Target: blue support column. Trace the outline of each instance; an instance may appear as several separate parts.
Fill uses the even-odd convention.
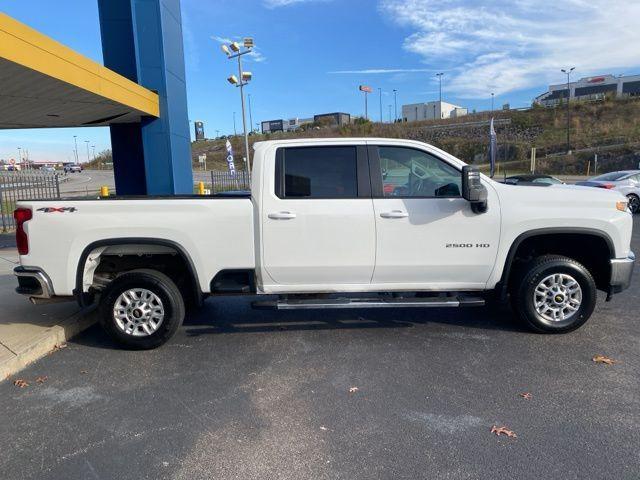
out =
[[[176,194],[193,192],[193,185],[188,117],[180,4],[179,0],[98,0],[105,66],[158,93],[160,100],[160,119],[144,118],[140,125],[112,126],[111,132],[117,193],[122,194]],[[137,184],[134,178],[139,176],[141,171],[144,176],[144,185]],[[137,137],[138,129],[141,148],[136,149],[132,143]]]

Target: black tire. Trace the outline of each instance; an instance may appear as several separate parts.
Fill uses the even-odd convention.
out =
[[[141,269],[130,271],[122,274],[112,281],[100,297],[100,322],[105,331],[118,343],[126,348],[135,349],[150,349],[155,348],[167,342],[175,333],[182,323],[185,315],[185,308],[184,301],[179,289],[171,279],[163,273],[154,270]],[[142,289],[150,291],[160,300],[164,315],[156,330],[149,334],[145,333],[141,326],[134,329],[140,336],[125,332],[118,324],[114,312],[119,297],[125,292],[133,289]]]
[[[629,208],[632,214],[637,214],[640,210],[640,197],[634,194],[628,194],[627,196]]]
[[[570,258],[557,255],[546,255],[537,258],[521,268],[512,290],[512,306],[519,317],[531,330],[540,333],[567,333],[580,327],[589,319],[594,310],[597,298],[595,281],[589,271],[580,263]],[[553,316],[553,310],[543,311],[544,315],[537,310],[534,299],[534,295],[538,286],[551,275],[564,275],[564,279],[571,278],[579,284],[581,297],[577,310],[572,312],[567,310],[566,319],[558,318],[554,320],[548,317]],[[551,289],[548,302],[553,302],[552,306],[556,307],[555,300],[567,298],[565,285],[561,285],[565,290],[555,293]],[[544,298],[539,293],[538,299]],[[571,301],[572,306],[576,305]],[[547,287],[542,287],[541,291]]]

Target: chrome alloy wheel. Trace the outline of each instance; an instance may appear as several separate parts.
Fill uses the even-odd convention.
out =
[[[533,298],[536,311],[546,320],[553,323],[563,322],[569,320],[580,308],[582,301],[582,290],[579,283],[571,276],[567,274],[553,274],[544,278],[537,286],[534,291]]]
[[[165,312],[161,299],[151,291],[143,288],[137,288],[124,291],[117,299],[114,304],[113,313],[113,317],[118,328],[126,334],[139,337],[144,336],[148,336],[155,333],[164,320]]]

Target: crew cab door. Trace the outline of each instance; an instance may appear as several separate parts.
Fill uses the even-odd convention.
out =
[[[483,288],[490,275],[495,263],[500,235],[500,207],[494,190],[489,188],[489,207],[486,213],[479,214],[473,213],[468,202],[461,197],[461,171],[458,167],[425,150],[389,144],[369,145],[377,244],[376,263],[372,284],[403,284],[405,288],[449,290]]]
[[[261,210],[262,283],[267,291],[275,291],[272,286],[287,286],[286,291],[323,290],[345,289],[343,285],[370,285],[375,260],[375,223],[371,196],[368,164],[364,142],[359,145],[341,143],[336,145],[278,147],[273,153],[265,155],[265,162],[275,162],[264,166],[263,190]]]

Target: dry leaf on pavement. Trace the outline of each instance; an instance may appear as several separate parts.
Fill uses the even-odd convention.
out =
[[[349,389],[349,393],[355,393],[359,390],[358,387],[350,387]]]
[[[20,388],[24,388],[28,386],[30,384],[23,379],[18,379],[14,381],[14,386],[16,386]]]
[[[42,384],[43,383],[48,380],[48,376],[40,376],[36,378],[36,383]]]
[[[598,363],[602,363],[607,365],[611,365],[615,364],[619,362],[608,357],[600,354],[597,354],[592,358],[593,362]]]
[[[505,426],[501,426],[499,427],[494,425],[491,429],[491,433],[495,433],[497,436],[504,435],[508,436],[509,437],[517,438],[517,436],[514,432],[510,430]]]
[[[532,399],[532,394],[528,392],[523,392],[525,393],[521,393],[518,395],[524,399],[528,400]]]

